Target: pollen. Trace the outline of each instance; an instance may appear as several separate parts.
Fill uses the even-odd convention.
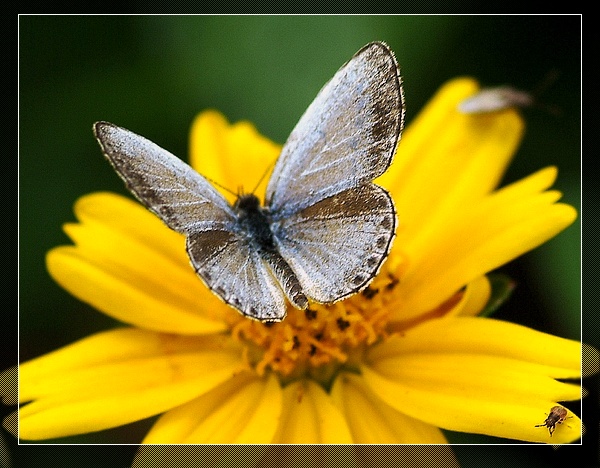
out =
[[[287,317],[282,322],[272,323],[263,323],[242,318],[233,325],[232,336],[246,345],[245,357],[248,365],[260,376],[269,371],[279,374],[282,379],[292,379],[302,375],[321,376],[334,372],[341,367],[352,367],[353,358],[359,356],[362,349],[388,337],[386,329],[389,318],[389,309],[386,305],[394,288],[399,280],[392,274],[383,270],[366,289],[344,300],[331,304],[323,304],[311,303],[308,309],[299,310],[289,306]]]

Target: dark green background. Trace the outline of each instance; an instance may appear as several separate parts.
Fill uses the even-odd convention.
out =
[[[487,85],[510,84],[527,91],[535,88],[551,70],[558,70],[559,78],[540,99],[561,109],[558,117],[538,108],[524,111],[527,127],[525,139],[503,183],[513,181],[550,164],[560,168],[556,188],[564,192],[564,200],[579,208],[581,188],[581,17],[575,16],[20,16],[19,23],[19,197],[20,357],[22,361],[116,324],[70,296],[53,282],[45,270],[44,254],[51,248],[69,242],[60,225],[74,219],[72,208],[76,198],[93,191],[106,190],[128,193],[101,154],[90,127],[95,120],[108,120],[141,134],[186,160],[189,127],[196,113],[209,107],[221,110],[230,120],[250,119],[264,135],[282,144],[295,123],[321,87],[364,43],[384,39],[397,54],[405,86],[408,124],[443,81],[467,74]],[[580,338],[581,259],[580,221],[548,243],[502,269],[519,281],[515,294],[496,316],[568,338]],[[487,466],[543,466],[575,453],[576,447],[566,447],[555,453],[548,447],[495,447],[499,457],[487,460]],[[115,430],[57,441],[62,443],[111,442],[139,442],[150,422],[146,421]],[[52,447],[15,447],[13,439],[6,434],[16,466],[27,466]],[[132,447],[104,449],[106,458],[84,466],[127,466],[131,460]],[[4,341],[9,358],[3,368],[17,361],[16,323]],[[86,451],[76,448],[58,451],[65,467],[76,466]],[[469,443],[496,443],[500,440],[449,433],[451,441]],[[463,466],[474,466],[477,455],[471,447],[455,449]],[[597,333],[583,329],[584,342],[595,343]],[[591,427],[586,442],[597,440],[597,427]],[[570,409],[581,413],[576,402]],[[598,389],[595,379],[587,385]]]

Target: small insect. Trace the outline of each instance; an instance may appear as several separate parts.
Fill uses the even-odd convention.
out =
[[[543,424],[537,425],[534,427],[548,427],[551,438],[557,424],[562,424],[567,417],[567,411],[564,407],[560,406],[553,406],[551,410]]]
[[[492,112],[505,109],[511,107],[529,107],[533,104],[534,100],[531,94],[514,88],[509,86],[501,86],[493,88],[485,88],[476,94],[460,102],[458,108],[463,113],[471,114]]]
[[[559,115],[559,110],[554,106],[541,103],[538,98],[558,77],[558,73],[555,69],[548,73],[543,81],[538,85],[534,91],[528,92],[506,85],[494,87],[484,88],[477,93],[470,97],[465,99],[458,104],[458,110],[463,113],[468,114],[481,114],[499,111],[513,107],[526,108],[535,106],[542,108],[554,115]]]

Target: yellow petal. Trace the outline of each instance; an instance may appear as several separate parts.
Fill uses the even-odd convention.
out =
[[[264,379],[244,374],[232,379],[202,396],[190,402],[169,411],[159,419],[145,438],[144,443],[226,444],[231,443],[243,444],[270,443],[278,426],[281,409],[282,391],[276,378],[272,374]]]
[[[511,401],[504,399],[494,400],[500,393],[491,391],[487,398],[484,392],[462,392],[458,389],[454,392],[447,392],[447,386],[433,390],[413,387],[411,382],[406,383],[385,378],[368,368],[363,368],[364,379],[383,401],[396,408],[433,425],[450,430],[473,433],[478,433],[519,440],[560,444],[572,442],[581,437],[581,421],[571,412],[568,426],[558,428],[551,439],[547,431],[540,431],[536,425],[542,423],[545,418],[544,412],[557,405],[556,401],[541,398],[525,401],[517,399]],[[579,398],[580,393],[573,398]]]
[[[475,316],[481,312],[490,299],[492,290],[489,279],[485,276],[481,276],[468,284],[463,297],[458,305],[449,315]]]
[[[361,377],[353,374],[343,373],[337,377],[331,392],[332,398],[343,411],[351,431],[354,442],[364,444],[443,444],[448,442],[440,430],[436,427],[406,415],[388,405],[378,398],[363,381]]]
[[[159,334],[135,329],[122,329],[98,334],[23,364],[20,370],[20,401],[35,400],[20,409],[20,436],[24,439],[44,439],[95,431],[124,424],[163,412],[203,394],[231,377],[242,368],[240,350],[231,343],[223,341],[222,337],[185,337]]]
[[[413,249],[412,245],[426,243],[426,238],[443,231],[444,220],[450,217],[463,205],[488,193],[497,185],[521,138],[523,131],[523,122],[513,110],[476,117],[462,114],[457,110],[458,103],[478,90],[477,83],[467,77],[450,81],[442,87],[404,132],[393,165],[377,182],[390,190],[394,198],[400,221],[396,242],[410,254]]]
[[[578,215],[572,206],[554,203],[560,195],[553,191],[537,193],[554,180],[556,170],[549,168],[532,175],[470,205],[463,207],[462,211],[456,213],[454,219],[447,223],[443,235],[430,240],[429,244],[420,246],[420,252],[413,252],[412,263],[399,285],[393,306],[397,309],[396,320],[405,320],[435,307],[446,300],[465,284],[547,241],[574,221]]]
[[[273,441],[275,443],[311,444],[321,443],[330,444],[352,443],[352,437],[344,416],[321,386],[310,380],[301,380],[289,384],[283,391],[283,409],[280,425]]]
[[[536,401],[543,397],[544,401],[578,399],[582,393],[579,386],[556,381],[548,375],[555,371],[551,366],[547,366],[494,356],[473,355],[465,353],[443,353],[439,352],[426,355],[404,355],[380,361],[369,367],[390,379],[421,389],[433,392],[437,390],[445,395],[454,394],[468,398],[489,398],[496,402],[507,400],[523,402],[529,399]]]
[[[113,317],[124,322],[155,330],[188,334],[211,333],[224,330],[223,313],[229,313],[229,309],[223,305],[195,274],[189,263],[185,250],[184,238],[163,225],[156,217],[138,204],[113,194],[97,193],[82,198],[76,203],[75,211],[81,222],[77,224],[68,224],[64,228],[77,245],[58,247],[47,253],[47,266],[51,275],[59,284],[76,297]]]
[[[576,378],[580,377],[581,343],[552,336],[517,325],[490,319],[460,317],[432,320],[405,332],[368,351],[362,373],[371,390],[389,405],[404,413],[433,425],[452,430],[485,434],[521,440],[549,442],[548,435],[537,431],[535,419],[558,401],[579,400],[582,389],[577,385],[558,382],[555,378]],[[580,421],[573,416],[571,429],[561,429],[561,437],[552,439],[557,443],[570,442],[580,437]]]
[[[581,343],[537,331],[524,326],[490,318],[470,317],[457,317],[445,319],[430,320],[399,335],[391,338],[381,345],[370,348],[367,354],[367,362],[377,362],[391,355],[424,352],[474,353],[485,355],[500,356],[549,366],[554,371],[550,375],[555,378],[579,378],[581,374]]]
[[[281,147],[258,133],[254,125],[246,121],[229,124],[223,115],[216,111],[205,111],[198,115],[193,123],[190,138],[190,159],[192,167],[210,180],[221,186],[230,190],[220,190],[232,204],[236,198],[235,194],[242,187],[247,193],[253,190],[257,196],[262,197],[268,180],[264,173],[271,170],[280,152]],[[260,180],[261,184],[257,187]]]
[[[181,264],[186,252],[181,252],[182,235],[170,229],[155,215],[136,201],[111,192],[96,192],[80,197],[74,205],[74,211],[78,220],[82,225],[89,226],[93,229],[103,226],[132,239],[154,251],[160,252],[168,259],[172,259],[173,264]]]

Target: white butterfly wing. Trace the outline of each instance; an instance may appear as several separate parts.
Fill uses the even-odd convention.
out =
[[[370,182],[390,166],[403,125],[404,101],[399,71],[394,55],[384,43],[371,43],[361,49],[322,89],[300,120],[284,146],[267,189],[267,200],[273,221],[272,228],[278,250],[294,271],[306,295],[319,302],[330,303],[348,296],[366,287],[377,273],[388,254],[395,234],[396,216],[392,199],[386,191]]]
[[[280,321],[285,317],[286,313],[285,297],[280,285],[276,282],[268,263],[261,256],[258,250],[251,248],[249,239],[231,232],[221,231],[206,231],[192,234],[187,238],[187,250],[197,274],[209,285],[212,290],[228,304],[237,309],[245,315],[261,321]]]
[[[384,43],[376,42],[367,45],[357,52],[334,76],[322,89],[303,115],[289,137],[274,168],[266,193],[266,201],[275,219],[280,219],[347,189],[369,182],[384,172],[391,163],[403,124],[404,110],[404,100],[397,62],[391,50]]]
[[[147,207],[161,218],[170,228],[187,235],[187,250],[193,267],[209,288],[230,305],[247,315],[260,320],[281,320],[285,315],[286,309],[284,293],[264,260],[255,249],[251,248],[248,237],[236,228],[236,216],[229,204],[207,180],[178,158],[150,141],[127,130],[106,122],[97,122],[94,127],[94,131],[105,155],[132,193]]]
[[[161,218],[169,227],[179,232],[188,234],[192,232],[214,229],[230,229],[235,221],[235,215],[229,204],[207,180],[178,158],[149,140],[125,129],[106,122],[97,122],[94,126],[94,132],[104,154],[132,193],[148,208]]]
[[[393,202],[385,190],[373,184],[367,184],[355,189],[349,189],[315,204],[273,225],[274,236],[281,254],[291,266],[298,278],[305,294],[318,302],[329,303],[342,299],[366,287],[379,270],[390,250],[395,233],[396,219]]]

